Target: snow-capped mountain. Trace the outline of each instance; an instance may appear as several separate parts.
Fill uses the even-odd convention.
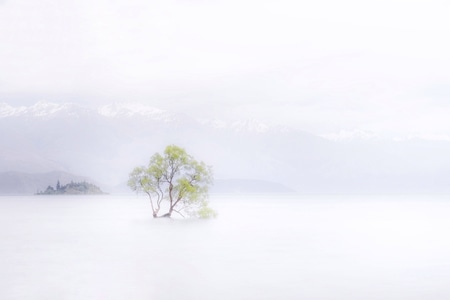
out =
[[[45,101],[41,101],[31,106],[21,106],[15,107],[5,103],[0,103],[0,117],[20,117],[24,116],[31,117],[37,117],[46,119],[51,118],[57,116],[67,116],[78,117],[82,114],[87,112],[89,110],[71,103],[58,104]]]
[[[221,126],[214,126],[218,123],[202,122],[185,115],[173,113],[139,103],[117,103],[94,108],[90,108],[68,103],[61,104],[45,102],[39,102],[34,105],[16,107],[3,103],[0,107],[0,134],[3,138],[0,142],[0,171],[48,172],[54,170],[59,163],[59,170],[100,177],[107,173],[113,177],[113,173],[105,171],[104,165],[107,165],[128,170],[135,164],[146,161],[151,153],[159,150],[169,143],[187,145],[191,144],[213,162],[221,157],[232,157],[237,160],[245,159],[238,154],[243,150],[230,152],[226,150],[235,147],[241,134],[246,132],[249,142],[253,134],[270,136],[275,129],[256,121],[242,122],[230,122],[220,121]],[[86,164],[80,163],[80,160],[85,160]],[[243,167],[246,163],[238,163]],[[123,175],[129,171],[121,171]],[[114,162],[108,162],[111,158]]]
[[[213,128],[223,130],[232,130],[241,133],[266,133],[272,130],[273,128],[267,124],[253,120],[255,119],[242,120],[231,122],[227,122],[223,120],[215,119],[204,119],[199,121],[201,124]]]
[[[152,154],[162,150],[167,144],[176,144],[185,148],[188,152],[213,166],[216,179],[256,179],[277,182],[302,192],[370,192],[374,191],[395,192],[407,191],[434,192],[450,192],[450,142],[415,139],[400,141],[382,140],[367,132],[342,132],[334,136],[320,137],[303,132],[270,125],[253,120],[232,122],[217,119],[201,120],[140,104],[117,103],[96,108],[89,108],[73,104],[61,104],[41,102],[31,106],[15,106],[0,103],[0,172],[10,171],[40,173],[57,170],[87,176],[110,186],[127,180],[128,173],[135,167],[146,163]]]
[[[140,116],[148,118],[155,120],[166,122],[171,122],[175,120],[176,116],[168,112],[157,108],[142,104],[138,103],[113,103],[98,108],[97,110],[98,114],[109,118],[124,117],[130,118],[133,117]]]
[[[70,115],[76,115],[75,112],[74,105],[70,103],[60,104],[62,105],[58,104],[42,101],[34,105],[25,109],[23,114],[39,117],[47,118],[64,112],[64,113],[68,113]]]
[[[202,119],[197,121],[204,126],[220,130],[228,130],[233,131],[237,133],[248,134],[265,134],[281,132],[288,132],[292,130],[284,126],[274,125],[258,121],[254,119],[241,120],[228,122],[223,120],[215,119]]]
[[[5,117],[18,116],[22,114],[25,109],[26,111],[26,107],[23,106],[17,107],[10,106],[9,104],[5,103],[0,103],[0,118],[3,117]]]
[[[105,118],[110,120],[119,119],[123,122],[123,119],[130,119],[137,118],[149,121],[149,120],[160,123],[174,123],[179,122],[181,118],[179,115],[172,113],[150,106],[137,103],[113,103],[95,108],[87,107],[71,103],[53,103],[45,101],[41,101],[31,106],[13,106],[6,103],[0,103],[0,119],[5,118],[21,118],[25,117],[37,120],[39,119],[46,120],[55,118],[76,119],[83,119],[87,118],[91,120],[95,119],[99,120]]]
[[[320,135],[321,137],[334,141],[341,142],[346,141],[363,140],[367,140],[365,141],[377,139],[380,137],[375,133],[370,131],[362,130],[340,130],[339,132],[335,133],[326,134]]]
[[[262,133],[266,133],[272,130],[272,128],[266,124],[255,120],[244,120],[242,121],[237,121],[232,123],[231,126],[232,129],[238,132],[243,132]]]
[[[91,108],[85,107],[71,103],[63,103],[61,104],[41,101],[31,106],[19,106],[15,107],[5,103],[0,103],[0,118],[5,117],[21,117],[25,116],[46,119],[57,117],[72,117],[79,118],[88,115],[113,119],[140,118],[163,123],[176,123],[185,122],[196,123],[200,126],[215,129],[234,131],[240,133],[256,133],[260,134],[289,131],[287,127],[273,126],[253,119],[233,121],[227,121],[215,119],[195,119],[188,116],[169,112],[155,107],[135,102],[123,102],[104,105],[97,108]]]

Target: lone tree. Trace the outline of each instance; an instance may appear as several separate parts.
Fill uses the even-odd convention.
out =
[[[197,161],[182,148],[174,145],[170,145],[165,148],[163,155],[156,153],[151,158],[148,166],[137,167],[130,173],[129,177],[128,186],[137,193],[142,192],[148,195],[153,213],[153,218],[162,217],[171,217],[172,213],[175,212],[184,217],[184,214],[195,217],[206,218],[213,217],[216,215],[215,211],[208,207],[208,188],[212,181],[212,171],[211,167],[202,162]],[[162,207],[168,208],[167,213],[161,215],[159,214]]]

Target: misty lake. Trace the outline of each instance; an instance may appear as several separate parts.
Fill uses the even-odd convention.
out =
[[[56,196],[0,197],[0,299],[150,299],[155,300],[172,299],[213,300],[246,299],[444,299],[450,298],[450,196],[285,196],[234,196],[216,195],[211,198],[211,206],[219,212],[218,218],[211,220],[152,219],[149,204],[145,197],[129,196]]]

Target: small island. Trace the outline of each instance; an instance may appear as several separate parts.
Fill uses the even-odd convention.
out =
[[[49,185],[45,191],[41,191],[36,193],[36,195],[101,195],[106,194],[100,188],[93,184],[84,181],[82,182],[71,182],[65,185],[61,185],[58,179],[58,181],[55,188]]]

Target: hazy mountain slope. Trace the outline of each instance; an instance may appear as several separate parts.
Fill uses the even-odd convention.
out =
[[[55,187],[58,180],[59,180],[61,184],[66,184],[72,181],[75,182],[80,182],[84,181],[92,183],[95,181],[87,177],[74,175],[69,173],[56,171],[45,173],[34,173],[34,174],[19,172],[11,172],[0,173],[0,194],[34,194],[40,191],[44,191],[49,185]]]
[[[32,107],[16,108],[0,104],[0,172],[12,171],[29,172],[46,172],[57,170],[86,175],[112,187],[127,180],[128,173],[136,166],[146,164],[151,155],[172,143],[185,147],[189,153],[213,166],[216,179],[233,178],[265,180],[279,183],[302,192],[450,192],[450,156],[450,143],[423,140],[393,141],[374,138],[339,141],[332,141],[303,132],[270,126],[253,121],[228,123],[216,120],[196,120],[185,115],[178,115],[149,107],[120,104],[94,109],[89,109],[72,105],[59,105],[39,103]]]

